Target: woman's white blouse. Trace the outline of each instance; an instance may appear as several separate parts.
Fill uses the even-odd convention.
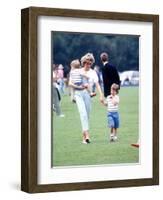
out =
[[[84,68],[81,68],[81,73],[85,73],[87,75],[89,79],[88,80],[89,84],[91,84],[91,85],[98,82],[99,81],[98,78],[96,71],[92,69],[90,69],[87,71],[84,70]]]

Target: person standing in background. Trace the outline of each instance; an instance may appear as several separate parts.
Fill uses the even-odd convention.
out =
[[[116,67],[115,67],[110,64],[109,63],[109,57],[107,53],[106,52],[102,52],[104,53],[101,53],[100,58],[103,64],[102,69],[101,67],[102,73],[103,83],[104,91],[104,95],[106,98],[109,94],[110,96],[111,88],[112,84],[114,83],[118,85],[119,85],[119,89],[120,87],[120,78],[117,70]]]
[[[61,97],[59,91],[59,86],[57,82],[58,77],[57,76],[57,68],[54,64],[53,71],[53,90],[52,94],[53,104],[53,111],[57,113],[55,114],[60,117],[64,117],[64,114],[62,114],[61,109],[60,103],[61,99]]]
[[[59,90],[60,94],[64,94],[64,90],[65,86],[64,81],[64,69],[63,71],[64,68],[62,64],[59,64],[57,72],[57,79],[58,77],[57,81],[59,84]]]

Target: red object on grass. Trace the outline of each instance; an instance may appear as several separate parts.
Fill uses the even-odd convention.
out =
[[[139,144],[137,144],[133,143],[132,145],[131,143],[131,146],[139,148]]]

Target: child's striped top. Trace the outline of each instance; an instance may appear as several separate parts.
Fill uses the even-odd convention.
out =
[[[82,84],[83,82],[83,78],[81,74],[81,70],[79,69],[74,69],[70,71],[70,76],[72,83],[77,84]]]
[[[109,96],[108,95],[106,99],[107,103],[107,107],[109,112],[117,112],[118,110],[119,100],[119,96],[117,95],[114,96],[110,95]]]

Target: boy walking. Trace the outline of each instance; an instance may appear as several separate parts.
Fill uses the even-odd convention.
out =
[[[105,107],[106,105],[107,107],[108,114],[107,112],[108,127],[110,128],[110,142],[115,142],[117,139],[117,130],[119,127],[119,115],[118,111],[119,99],[118,93],[119,89],[119,85],[118,85],[114,83],[113,85],[112,83],[111,90],[111,94],[107,96],[106,101],[104,103]]]

